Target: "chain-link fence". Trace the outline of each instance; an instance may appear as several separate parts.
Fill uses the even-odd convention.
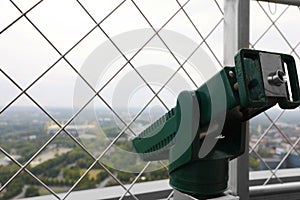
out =
[[[177,93],[187,86],[190,90],[199,87],[207,77],[202,78],[192,66],[199,53],[205,52],[206,58],[200,57],[199,63],[205,64],[204,60],[208,58],[217,70],[223,66],[223,0],[194,0],[142,1],[138,0],[108,1],[81,1],[77,0],[57,1],[44,0],[36,1],[3,0],[0,5],[0,47],[1,55],[0,89],[1,93],[0,130],[0,199],[19,198],[41,194],[52,194],[54,199],[68,199],[72,191],[111,185],[120,185],[124,190],[119,199],[129,195],[134,199],[139,199],[131,190],[137,182],[158,179],[166,177],[167,168],[164,162],[146,163],[122,155],[114,156],[115,146],[128,151],[128,141],[163,113],[174,106]],[[300,167],[297,160],[299,153],[299,111],[283,111],[275,108],[255,118],[250,124],[250,170],[268,169],[270,173],[264,184],[272,182],[283,182],[277,175],[279,168]],[[300,43],[299,39],[300,29],[297,22],[300,16],[299,7],[272,3],[252,1],[250,9],[250,48],[293,54],[299,68]],[[95,66],[92,71],[85,67],[91,64]],[[181,87],[173,89],[179,83],[183,83]],[[124,166],[139,165],[129,169]],[[154,78],[148,74],[155,74]],[[103,139],[103,132],[107,139]]]
[[[174,98],[170,99],[171,82],[180,76],[192,89],[201,85],[201,78],[195,76],[188,61],[203,49],[217,69],[222,67],[223,53],[223,1],[215,0],[199,1],[195,0],[141,1],[136,0],[108,1],[81,1],[77,0],[57,1],[44,0],[34,1],[1,0],[0,16],[1,86],[1,109],[0,113],[1,133],[0,155],[1,161],[0,199],[19,198],[49,193],[53,195],[53,199],[67,199],[74,190],[93,188],[113,184],[121,185],[125,192],[119,196],[121,200],[127,195],[131,195],[133,199],[139,199],[131,191],[137,181],[149,180],[156,172],[148,169],[153,163],[139,163],[139,171],[121,173],[112,166],[103,164],[104,160],[108,162],[110,157],[115,160],[127,158],[113,157],[112,146],[128,143],[128,139],[136,134],[150,122],[156,119],[153,111],[148,121],[141,117],[149,112],[149,108],[156,107],[164,111],[169,110],[175,102]],[[128,72],[132,74],[126,81],[138,80],[138,86],[144,87],[140,95],[130,94],[126,103],[131,102],[133,106],[127,108],[126,115],[114,103],[115,99],[124,99],[123,93],[109,93]],[[164,74],[162,82],[151,82],[148,76],[149,72],[141,69],[141,62],[160,63],[162,59],[152,53],[147,55],[147,45],[150,49],[155,47],[165,54],[164,59],[168,58],[167,64],[174,67]],[[100,69],[111,66],[104,76],[98,71],[96,75],[102,76],[101,80],[88,70],[83,69],[92,53],[104,43],[107,49],[101,49],[96,65]],[[109,139],[105,143],[101,143],[101,136],[95,138],[88,130],[99,126],[96,132],[104,132]],[[138,35],[129,34],[129,43],[119,39],[120,35],[138,29],[147,30]],[[183,41],[175,41],[185,53],[180,55],[173,46],[176,33],[181,34]],[[161,168],[162,172],[156,175],[157,179],[164,177],[167,169],[163,162],[158,162],[155,169]],[[95,120],[89,120],[90,116],[82,114],[92,105]],[[118,127],[104,127],[113,120],[118,123]],[[193,41],[193,45],[185,45],[185,38]],[[154,41],[159,41],[159,47],[148,45]],[[79,97],[73,94],[79,87]],[[105,60],[111,64],[102,66]],[[111,57],[110,51],[117,57]],[[135,84],[131,90],[137,89]],[[154,71],[158,75],[161,71]],[[172,98],[178,94],[171,94]],[[123,165],[121,161],[116,165]],[[79,133],[82,128],[84,133]],[[146,171],[149,177],[145,176]],[[179,92],[180,88],[174,92]]]
[[[250,123],[250,169],[255,171],[258,170],[266,170],[267,178],[263,181],[263,185],[271,183],[281,183],[285,182],[278,176],[278,170],[288,168],[296,168],[300,167],[299,146],[299,108],[293,111],[281,110],[277,106],[265,112],[254,119]],[[251,12],[250,17],[250,47],[257,49],[276,52],[280,52],[290,54],[294,57],[298,70],[300,65],[300,50],[299,46],[300,42],[299,38],[300,30],[298,23],[300,16],[300,11],[299,7],[291,5],[279,4],[257,1],[253,1],[250,8]],[[292,175],[297,177],[297,174]]]

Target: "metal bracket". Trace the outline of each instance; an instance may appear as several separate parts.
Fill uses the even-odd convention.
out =
[[[274,54],[262,52],[260,52],[259,55],[261,64],[263,80],[264,83],[265,95],[269,97],[287,97],[285,73],[282,64],[281,56],[278,54]]]

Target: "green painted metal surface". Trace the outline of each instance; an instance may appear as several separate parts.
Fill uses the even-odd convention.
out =
[[[182,192],[198,197],[205,197],[221,193],[227,189],[228,175],[228,164],[230,160],[236,158],[244,152],[245,148],[245,135],[241,130],[243,122],[271,107],[278,103],[282,109],[291,109],[300,106],[300,93],[297,72],[294,59],[289,55],[245,49],[241,49],[235,56],[235,67],[226,67],[200,87],[195,91],[184,91],[179,95],[176,107],[171,110],[141,133],[140,135],[133,139],[133,145],[142,158],[147,161],[156,160],[169,159],[170,163],[169,167],[170,185],[174,188]],[[272,74],[265,81],[265,75],[269,73],[265,70],[278,71],[278,66],[284,73],[288,74],[289,82],[283,84],[278,88],[273,85],[267,85]],[[273,90],[281,93],[277,96],[272,94],[267,88],[276,88]],[[289,95],[288,87],[292,88]],[[268,61],[268,57],[272,58],[270,62]]]

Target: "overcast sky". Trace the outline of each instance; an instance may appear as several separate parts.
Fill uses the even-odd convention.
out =
[[[60,56],[34,28],[24,17],[0,35],[0,67],[24,89],[57,60]],[[63,55],[75,43],[95,26],[93,22],[75,0],[45,0],[31,11],[27,16],[48,38]],[[65,61],[61,60],[42,78],[27,92],[43,106],[73,106],[73,93],[77,75]],[[143,28],[149,28],[149,26],[134,6],[131,1],[126,1],[117,11],[100,25],[107,33],[112,38],[126,32]],[[192,0],[185,8],[187,12],[203,36],[206,37],[210,31],[222,17],[221,13],[215,3],[210,0]],[[155,28],[159,28],[180,8],[175,0],[135,0],[137,4]],[[95,29],[87,38],[66,56],[69,62],[79,71],[90,54],[100,45],[108,40],[99,29]],[[299,43],[300,28],[299,24],[300,12],[298,8],[291,6],[276,23],[293,48]],[[272,24],[256,2],[251,2],[251,28],[250,39],[253,44],[267,28]],[[266,50],[290,53],[291,49],[273,26],[266,35],[256,44],[256,48]],[[172,30],[180,33],[197,43],[201,43],[201,39],[182,11],[164,28],[168,30]],[[110,1],[86,0],[81,2],[98,23],[114,8],[122,1]],[[21,15],[9,0],[0,0],[0,31]],[[0,73],[0,102],[1,108],[21,92],[6,78]],[[223,60],[223,27],[221,23],[213,34],[209,37],[207,41],[219,60]],[[282,5],[275,6],[274,4],[262,3],[267,12],[270,13],[272,19],[276,19],[286,7]],[[37,2],[37,0],[15,0],[16,5],[24,12]],[[24,95],[13,105],[33,105]],[[176,94],[166,93],[161,97],[170,104],[174,103],[173,99]],[[144,58],[147,64],[156,63],[155,57]],[[114,62],[121,65],[125,62],[120,55]],[[208,57],[217,65],[216,61],[210,53]],[[295,50],[300,56],[300,44]],[[294,55],[299,68],[299,59]],[[108,66],[102,66],[100,62],[98,67],[105,68]],[[218,1],[221,7],[223,7],[222,1]],[[208,51],[208,47],[204,47],[203,51]],[[124,52],[128,55],[132,55],[132,52]],[[143,94],[139,94],[136,98],[140,98]],[[109,93],[109,87],[104,95]],[[136,106],[141,102],[135,101]],[[135,37],[131,41],[135,43]],[[173,69],[176,70],[176,62]],[[115,72],[111,72],[107,75],[111,75]]]

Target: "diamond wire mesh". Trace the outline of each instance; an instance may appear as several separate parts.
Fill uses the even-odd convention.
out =
[[[98,22],[80,0],[75,1],[77,6],[81,8],[95,24],[92,28],[77,41],[73,43],[72,47],[67,49],[64,54],[48,36],[49,33],[42,31],[36,23],[34,17],[28,17],[32,12],[39,9],[39,6],[43,4],[46,0],[42,0],[37,2],[29,8],[24,9],[19,6],[19,2],[10,0],[10,4],[19,12],[19,16],[13,20],[5,27],[0,31],[0,36],[6,33],[20,21],[23,20],[27,21],[51,47],[60,57],[26,87],[19,84],[17,78],[8,74],[5,68],[1,66],[0,73],[13,85],[20,91],[17,96],[7,103],[0,111],[0,115],[13,106],[16,101],[24,95],[60,128],[23,164],[19,162],[9,153],[4,149],[0,147],[0,151],[16,164],[20,167],[6,182],[1,185],[0,189],[0,193],[4,191],[6,187],[24,171],[30,176],[36,180],[57,199],[66,199],[69,195],[96,164],[100,164],[103,169],[124,189],[124,193],[120,198],[124,198],[127,194],[131,195],[134,199],[138,199],[135,195],[130,192],[131,189],[151,163],[149,161],[132,182],[130,186],[126,187],[109,169],[100,162],[102,158],[110,148],[122,135],[127,129],[134,133],[130,126],[154,99],[158,99],[163,106],[168,110],[169,109],[162,99],[158,95],[163,89],[173,78],[181,68],[197,88],[197,85],[193,79],[185,69],[184,66],[197,50],[204,45],[218,64],[222,67],[222,56],[215,48],[214,51],[209,41],[211,36],[220,26],[223,19],[222,17],[210,28],[206,34],[202,34],[190,15],[186,8],[190,0],[183,2],[176,0],[177,8],[175,13],[170,14],[163,25],[157,29],[146,16],[143,11],[135,1],[131,0],[132,8],[136,9],[154,32],[153,35],[129,60],[107,32],[100,25],[112,16],[126,2],[130,2],[125,0],[121,2],[104,17]],[[29,164],[57,137],[64,133],[74,141],[79,147],[93,159],[93,163],[89,167],[63,196],[59,196],[56,192],[28,169]],[[93,96],[74,114],[68,119],[66,123],[61,123],[46,109],[44,105],[40,104],[28,91],[33,87],[55,67],[60,61],[64,61],[77,76],[86,84],[89,89],[93,91]],[[96,29],[99,29],[107,38],[120,54],[126,60],[126,64],[113,75],[99,90],[95,90],[89,82],[78,70],[67,57],[69,53],[73,51],[80,44]],[[77,138],[72,135],[67,128],[94,98],[99,98],[110,110],[125,126],[99,156],[94,156]],[[128,63],[154,95],[150,100],[133,118],[128,124],[122,118],[109,104],[100,93],[123,69]],[[155,36],[157,36],[178,64],[178,69],[174,72],[163,86],[156,92],[137,69],[131,62],[132,60]],[[177,58],[167,44],[159,34],[173,19],[179,13],[183,13],[189,22],[200,37],[202,41],[182,63]],[[220,5],[220,1],[215,0],[214,5],[218,13],[223,17],[223,12]],[[168,198],[171,198],[172,192]]]
[[[295,21],[290,19],[300,19],[300,8],[295,6],[277,4],[257,1],[255,1],[251,3],[251,12],[256,14],[251,16],[250,17],[250,46],[255,49],[263,49],[267,51],[272,51],[290,54],[294,56],[298,68],[299,70],[300,58],[300,53],[297,49],[300,41],[295,35],[299,35],[300,31],[299,27]],[[283,181],[278,177],[277,173],[280,168],[285,168],[284,164],[291,155],[300,156],[298,144],[300,140],[300,136],[291,135],[292,129],[282,126],[283,122],[288,123],[294,123],[285,121],[289,118],[289,120],[299,117],[299,109],[296,110],[293,115],[285,110],[279,112],[277,107],[260,115],[257,119],[265,120],[265,123],[270,122],[270,125],[265,124],[265,129],[263,132],[261,127],[251,131],[250,134],[250,145],[249,150],[250,156],[260,162],[260,166],[264,166],[262,168],[271,172],[270,176],[264,181],[263,185],[273,182],[277,182],[282,183]],[[267,142],[276,141],[273,139],[279,139],[272,148],[281,150],[280,148],[285,147],[284,152],[271,152]],[[276,158],[275,164],[271,162]],[[299,167],[297,164],[291,167]],[[266,151],[268,153],[273,155],[266,155]],[[257,132],[261,132],[257,137]],[[297,138],[292,139],[293,136]],[[297,124],[292,125],[297,126]]]

